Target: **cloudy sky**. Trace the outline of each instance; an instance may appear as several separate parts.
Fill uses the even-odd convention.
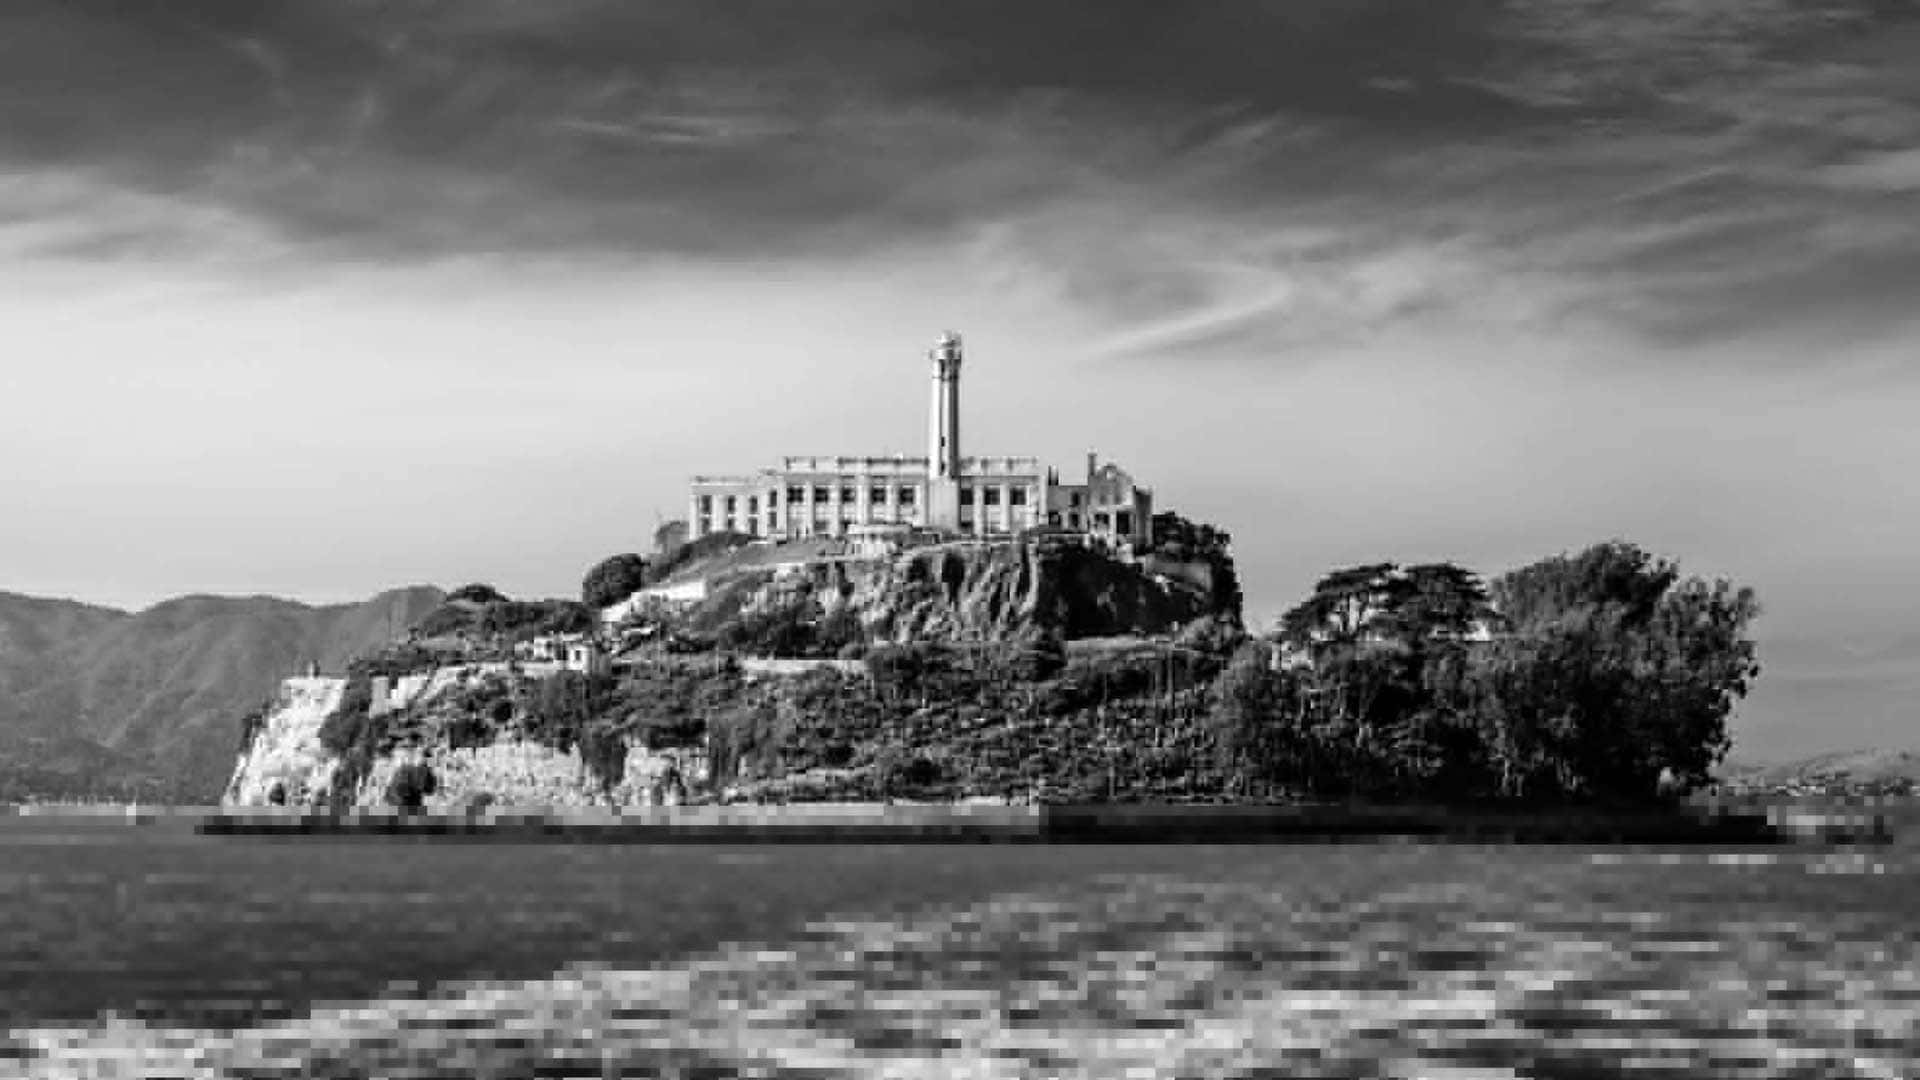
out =
[[[642,546],[659,516],[681,514],[688,473],[751,470],[784,453],[912,451],[923,439],[924,349],[947,326],[966,333],[969,449],[1075,463],[1091,447],[1133,469],[1169,505],[1233,532],[1255,618],[1269,620],[1336,564],[1449,558],[1486,571],[1621,536],[1761,591],[1764,675],[1737,728],[1748,756],[1920,739],[1920,422],[1920,7],[1911,0],[1280,0],[1205,4],[992,2],[278,2],[15,0],[0,10],[0,588],[136,607],[189,590],[347,599],[400,583],[489,580],[512,592],[567,593],[598,556]]]

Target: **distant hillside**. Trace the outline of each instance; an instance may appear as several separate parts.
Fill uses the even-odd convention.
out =
[[[1719,771],[1724,782],[1754,785],[1813,784],[1823,782],[1844,782],[1858,784],[1879,784],[1906,778],[1920,787],[1920,749],[1866,748],[1824,753],[1781,763],[1746,763],[1730,762]]]
[[[138,613],[0,592],[0,800],[36,797],[121,796],[135,794],[181,801],[216,801],[234,763],[240,716],[273,693],[280,679],[312,661],[336,671],[353,655],[375,648],[441,602],[441,590],[423,586],[385,592],[365,602],[317,607],[277,598],[192,596],[170,600]]]

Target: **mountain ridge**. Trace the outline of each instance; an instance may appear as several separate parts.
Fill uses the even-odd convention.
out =
[[[352,656],[389,640],[438,603],[445,593],[436,586],[414,585],[386,590],[354,603],[315,604],[267,595],[233,596],[199,593],[170,598],[134,612],[67,599],[0,591],[0,798],[139,797],[211,802],[217,798],[236,749],[235,719],[273,693],[280,679],[312,662],[338,669]]]

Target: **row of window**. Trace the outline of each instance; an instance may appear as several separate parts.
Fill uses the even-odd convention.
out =
[[[876,485],[869,493],[871,505],[884,505],[888,503],[888,491],[894,491],[893,505],[904,506],[916,505],[917,489],[910,487],[894,489]],[[977,504],[991,507],[1001,505],[1001,489],[997,487],[962,487],[961,504]],[[1007,489],[1007,505],[1024,506],[1028,504],[1029,492],[1024,486]],[[827,486],[815,486],[812,490],[814,506],[831,504],[834,489]],[[786,502],[790,507],[805,502],[806,488],[793,486],[786,489]],[[848,505],[856,502],[856,489],[848,486],[838,488],[839,504]],[[739,512],[739,496],[726,495],[721,498],[724,509],[729,514]],[[715,496],[702,494],[698,503],[700,514],[712,514]],[[759,496],[746,496],[746,511],[750,514],[759,513]],[[1079,506],[1079,494],[1072,495],[1074,506]]]
[[[699,533],[703,535],[715,530],[717,524],[731,531],[759,535],[761,518],[756,515],[743,518],[731,513],[720,519],[710,513],[702,513],[699,517]],[[825,531],[835,523],[824,507],[816,506],[812,519],[816,531]],[[781,527],[779,511],[769,509],[765,516],[766,533],[777,533]],[[1093,527],[1104,528],[1109,524],[1108,515],[1101,513],[1093,515]],[[963,513],[960,522],[962,529],[971,529],[975,523],[975,514]],[[1082,514],[1070,512],[1067,523],[1072,529],[1081,527]],[[841,531],[860,522],[840,517],[838,524]],[[1058,525],[1062,516],[1056,512],[1048,515],[1049,523]],[[1128,517],[1123,513],[1119,530],[1128,531]],[[901,515],[899,519],[901,523],[911,523],[910,515]]]

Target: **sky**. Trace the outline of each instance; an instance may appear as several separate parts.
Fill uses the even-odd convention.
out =
[[[963,430],[969,453],[1035,454],[1070,470],[1093,448],[1154,488],[1159,504],[1232,533],[1254,623],[1266,625],[1332,567],[1448,558],[1488,574],[1618,537],[1759,591],[1762,677],[1735,721],[1736,755],[1759,760],[1862,745],[1920,746],[1920,423],[1920,5],[1911,0],[1228,0],[1220,3],[868,0],[825,2],[19,0],[0,6],[0,589],[138,608],[183,592],[264,593],[335,602],[403,584],[489,581],[514,594],[567,594],[600,556],[644,548],[661,517],[683,516],[689,474],[752,471],[788,454],[914,452],[924,444],[926,351],[944,328],[966,335]]]

